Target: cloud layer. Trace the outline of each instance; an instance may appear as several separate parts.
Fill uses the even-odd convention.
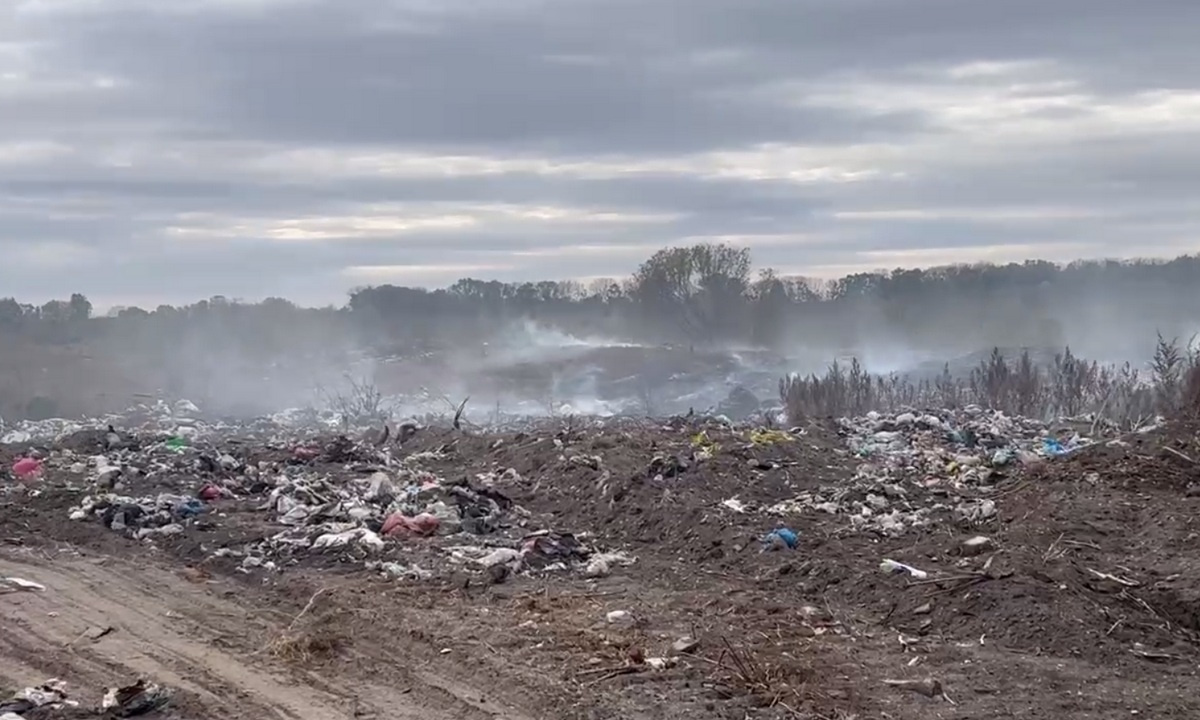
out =
[[[818,277],[902,265],[1112,256],[1161,256],[1200,251],[1200,76],[1196,75],[1200,5],[1192,0],[1006,0],[658,0],[192,0],[9,0],[0,10],[0,290],[33,302],[82,290],[101,305],[183,302],[216,294],[253,299],[280,294],[304,303],[340,303],[351,286],[382,282],[440,285],[468,275],[514,280],[624,275],[660,246],[708,239],[747,244],[759,263]]]

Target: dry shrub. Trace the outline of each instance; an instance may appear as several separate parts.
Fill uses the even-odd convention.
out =
[[[365,378],[358,379],[346,374],[346,389],[332,391],[318,388],[318,392],[324,396],[326,407],[339,414],[344,429],[367,426],[375,427],[391,419],[391,413],[386,406],[386,398],[373,382]]]
[[[760,708],[775,708],[776,715],[800,719],[851,720],[859,715],[852,711],[859,705],[858,693],[835,662],[831,663],[832,658],[825,656],[819,661],[809,650],[817,647],[799,649],[791,642],[778,645],[737,646],[722,636],[720,654],[716,660],[706,660],[714,665],[706,684],[720,697],[727,699],[741,698]]]
[[[267,646],[267,651],[274,657],[290,664],[303,666],[323,662],[339,654],[344,646],[344,639],[332,630],[329,623],[320,618],[302,628],[294,628],[284,631]]]
[[[824,375],[790,376],[779,381],[780,396],[791,422],[798,423],[810,418],[862,415],[870,411],[893,412],[914,408],[959,408],[973,404],[1011,414],[1048,419],[1087,416],[1125,428],[1137,427],[1155,416],[1174,417],[1181,415],[1200,417],[1200,355],[1160,336],[1149,371],[1140,371],[1130,364],[1104,365],[1076,357],[1068,347],[1047,365],[1039,366],[1026,350],[1013,360],[996,348],[964,377],[953,375],[948,363],[937,378],[916,380],[897,375],[871,375],[855,360],[847,367],[835,362]]]
[[[1193,361],[1183,375],[1180,414],[1188,419],[1195,420],[1200,419],[1200,362]]]
[[[314,593],[302,609],[282,632],[263,649],[278,659],[297,665],[306,665],[327,660],[340,652],[346,642],[334,629],[345,612],[332,610],[315,617],[309,614],[319,599],[328,592],[330,588],[321,588]]]
[[[710,678],[720,693],[730,697],[745,696],[753,698],[758,705],[764,707],[782,707],[799,717],[797,708],[806,703],[813,672],[810,667],[800,668],[794,667],[795,663],[784,665],[760,659],[748,650],[736,648],[724,637],[723,646],[714,675]]]

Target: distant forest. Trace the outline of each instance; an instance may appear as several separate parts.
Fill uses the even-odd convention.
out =
[[[755,270],[748,249],[704,244],[659,250],[630,277],[582,284],[570,281],[510,283],[467,278],[437,290],[387,285],[355,289],[343,308],[306,309],[277,298],[251,304],[216,296],[185,307],[125,308],[94,318],[91,304],[83,294],[33,307],[11,298],[0,300],[0,334],[54,345],[118,336],[130,351],[234,344],[252,355],[270,355],[308,345],[337,344],[399,349],[483,340],[510,322],[531,321],[580,336],[600,336],[634,341],[788,349],[814,346],[847,353],[864,346],[899,345],[967,352],[993,346],[1072,347],[1088,356],[1143,357],[1152,349],[1156,331],[1185,340],[1200,329],[1200,256],[1185,256],[1169,261],[1081,261],[1062,266],[1042,261],[1003,265],[965,265],[856,274],[831,281],[779,276],[770,269]]]
[[[98,317],[84,294],[36,306],[0,299],[0,419],[115,412],[152,397],[186,397],[230,413],[253,414],[311,402],[315,387],[330,387],[353,376],[377,382],[391,393],[410,387],[453,383],[498,346],[534,351],[540,330],[553,330],[583,338],[692,347],[695,351],[758,348],[787,357],[782,364],[800,373],[821,372],[833,358],[859,357],[870,372],[884,372],[1001,347],[1036,347],[1057,352],[1068,346],[1080,358],[1145,368],[1154,351],[1157,333],[1186,345],[1200,327],[1200,257],[1183,257],[1168,261],[1046,263],[957,266],[858,274],[827,282],[780,276],[768,269],[755,270],[749,251],[720,244],[664,249],[645,261],[630,278],[581,283],[556,281],[509,283],[466,278],[436,291],[387,285],[354,289],[343,307],[303,308],[279,297],[252,304],[218,296],[183,307],[119,308]]]

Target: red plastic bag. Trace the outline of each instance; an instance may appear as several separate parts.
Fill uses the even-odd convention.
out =
[[[15,461],[12,467],[13,474],[22,482],[30,482],[40,477],[42,470],[42,461],[37,459],[25,457]]]
[[[437,517],[430,514],[424,513],[411,517],[406,516],[401,513],[394,513],[385,520],[381,529],[381,534],[388,536],[431,536],[437,533],[440,526],[440,521]]]

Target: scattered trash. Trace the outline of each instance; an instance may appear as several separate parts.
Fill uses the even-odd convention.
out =
[[[160,709],[169,704],[172,694],[170,690],[158,684],[139,679],[134,685],[107,689],[101,704],[103,710],[115,717],[125,718],[141,716]]]
[[[1063,443],[1050,437],[1045,423],[970,406],[936,414],[899,413],[894,415],[873,412],[861,417],[839,419],[839,425],[859,463],[851,481],[807,491],[766,508],[768,514],[786,517],[815,512],[843,517],[853,530],[891,537],[927,527],[948,516],[971,523],[987,523],[999,514],[995,500],[981,496],[1010,473],[1014,465],[1038,462],[1060,451],[1071,452],[1094,443],[1077,434]],[[974,499],[952,499],[969,487]]]
[[[14,714],[19,717],[26,713],[40,708],[57,709],[76,706],[78,703],[69,699],[66,690],[66,683],[58,679],[50,679],[41,685],[34,687],[28,687],[16,693],[8,700],[0,701],[0,713],[7,714]]]
[[[223,494],[221,488],[213,484],[205,484],[197,494],[197,497],[201,500],[207,502],[213,502],[220,499]]]
[[[790,549],[795,549],[798,543],[798,534],[789,528],[784,527],[774,529],[763,538],[765,549],[771,550]]]
[[[990,538],[983,536],[976,536],[962,542],[959,547],[960,554],[965,557],[973,557],[988,552],[994,548],[994,543]]]
[[[0,577],[0,594],[17,592],[44,591],[47,589],[44,585],[31,581],[16,577]]]
[[[674,667],[678,664],[678,659],[673,657],[652,657],[644,659],[644,664],[651,669],[656,671],[660,671]]]
[[[383,524],[380,532],[386,536],[431,536],[437,533],[440,523],[439,519],[431,514],[423,513],[410,518],[401,513],[393,513]]]
[[[736,513],[743,514],[747,513],[747,508],[745,504],[735,497],[725,500],[720,504],[724,507]]]
[[[693,654],[700,648],[700,642],[694,638],[686,636],[675,641],[672,645],[672,650],[676,655]]]
[[[606,621],[608,624],[619,625],[631,625],[634,621],[632,614],[624,610],[615,610],[607,613],[606,617]]]
[[[508,566],[515,567],[520,565],[522,558],[520,551],[509,548],[500,548],[477,561],[485,567],[489,568],[499,566]]]
[[[918,580],[923,580],[928,578],[928,573],[908,565],[889,559],[884,559],[880,565],[880,569],[887,574],[907,574]]]
[[[569,534],[529,531],[528,515],[505,494],[503,487],[526,482],[512,467],[478,475],[477,481],[448,480],[427,468],[446,458],[444,447],[394,458],[392,445],[353,441],[343,434],[319,440],[278,440],[276,452],[193,423],[191,433],[174,435],[181,442],[145,441],[135,432],[123,435],[119,451],[106,439],[102,452],[84,458],[65,450],[53,454],[51,461],[89,479],[86,490],[67,514],[74,521],[98,520],[107,529],[147,543],[220,525],[228,512],[239,512],[252,504],[282,527],[274,534],[215,550],[214,556],[237,557],[240,572],[280,572],[304,552],[341,553],[359,563],[395,563],[380,572],[397,577],[428,577],[431,572],[383,555],[416,539],[425,540],[416,549],[436,554],[438,546],[478,547],[473,538],[489,536],[486,549],[449,554],[472,563],[503,547],[502,562],[511,573],[577,571],[598,579],[635,560],[623,554],[598,552]],[[137,487],[180,485],[184,477],[196,484],[175,491],[141,496],[131,491]],[[586,467],[599,467],[599,457],[579,454],[577,462]],[[500,577],[485,564],[476,566],[493,581]],[[435,574],[447,575],[457,569],[452,562]],[[304,462],[299,462],[295,449],[307,449]]]
[[[788,433],[781,430],[759,428],[750,432],[750,440],[752,444],[761,446],[789,442],[793,440],[792,436]]]
[[[43,465],[41,460],[28,457],[24,457],[15,461],[12,467],[12,471],[19,481],[24,482],[29,482],[40,477],[43,471]]]
[[[1067,451],[1058,440],[1050,437],[1048,437],[1043,440],[1043,450],[1046,455],[1051,457],[1060,456],[1067,453]]]
[[[585,576],[591,578],[609,577],[615,567],[626,567],[635,563],[637,559],[621,552],[612,553],[598,553],[591,556],[583,570]]]
[[[584,570],[585,577],[596,579],[609,576],[612,571],[611,564],[606,557],[598,556],[590,560]]]
[[[330,533],[319,536],[313,541],[312,548],[317,549],[341,548],[354,545],[364,548],[369,551],[380,551],[385,547],[385,543],[377,534],[366,528],[352,528],[338,533]]]
[[[173,451],[179,452],[185,450],[189,444],[187,438],[180,436],[175,436],[168,439],[165,443],[165,447]]]

